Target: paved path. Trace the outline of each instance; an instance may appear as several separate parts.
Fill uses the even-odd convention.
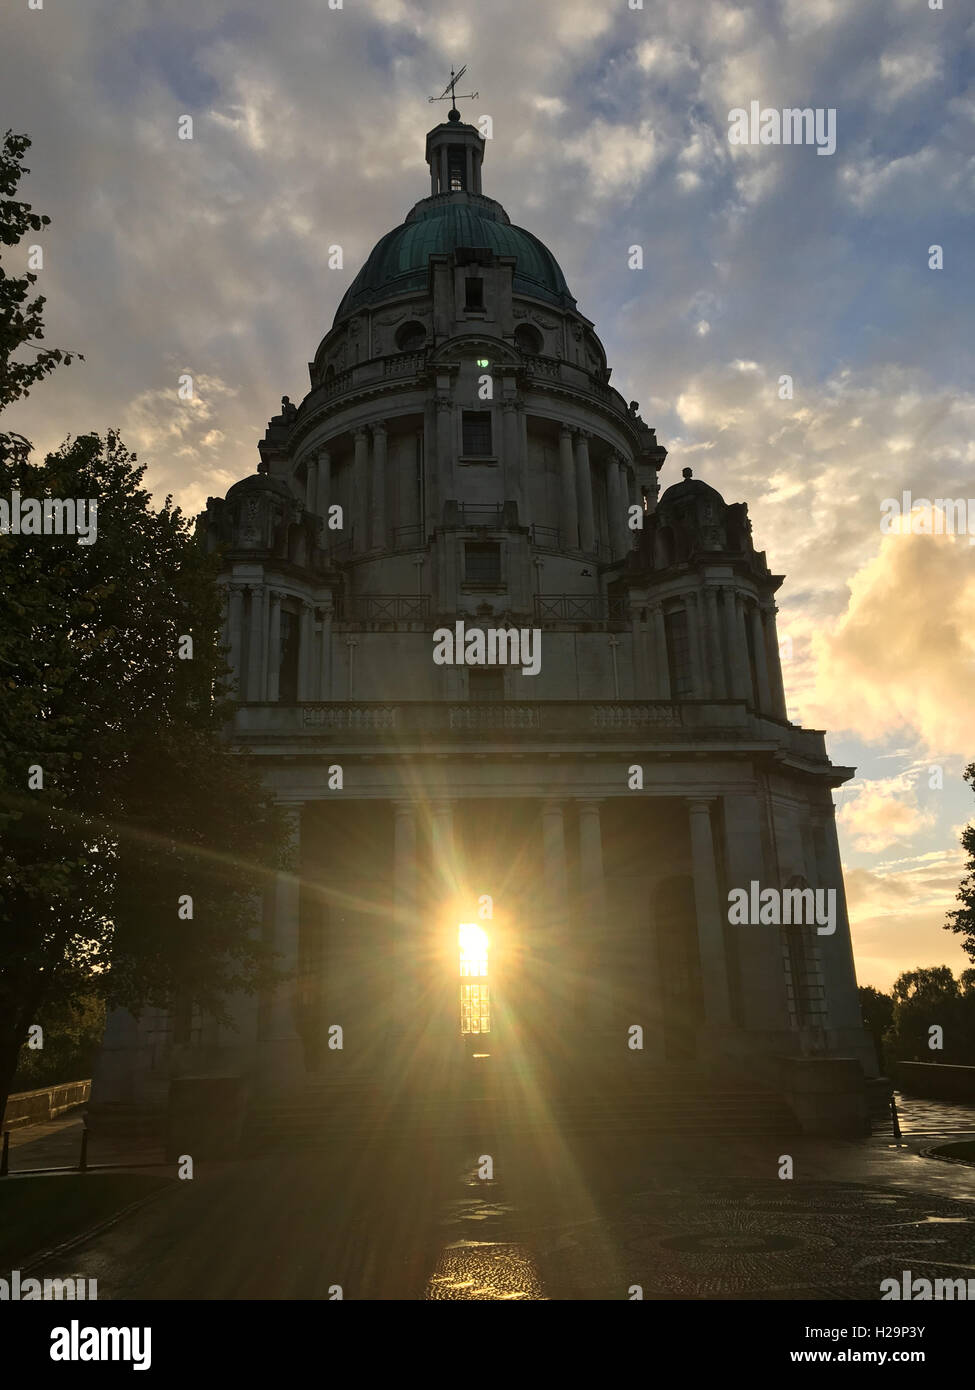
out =
[[[565,1144],[553,1135],[481,1147],[493,1157],[495,1178],[486,1182],[476,1174],[480,1153],[387,1140],[216,1166],[199,1165],[196,1179],[180,1183],[44,1272],[98,1277],[100,1298],[249,1298],[326,1299],[335,1284],[351,1299],[625,1299],[634,1283],[650,1298],[878,1298],[880,1280],[909,1268],[918,1276],[975,1278],[975,1168],[931,1161],[880,1138],[858,1144],[791,1139],[735,1141],[701,1146],[646,1137],[629,1145]],[[794,1179],[777,1177],[782,1154],[794,1158]]]

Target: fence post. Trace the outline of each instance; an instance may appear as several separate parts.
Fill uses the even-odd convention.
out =
[[[902,1139],[902,1134],[900,1129],[897,1105],[895,1097],[892,1095],[890,1099],[890,1107],[892,1122],[893,1136],[896,1142],[900,1143]]]
[[[87,1157],[88,1135],[87,1125],[84,1121],[81,1138],[81,1150],[78,1171],[83,1173],[87,1171]]]
[[[3,1131],[2,1150],[0,1150],[0,1177],[4,1177],[8,1175],[9,1169],[9,1148],[10,1130]]]

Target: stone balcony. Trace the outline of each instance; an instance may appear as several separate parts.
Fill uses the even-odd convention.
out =
[[[309,413],[316,413],[325,406],[331,410],[338,401],[359,391],[388,384],[392,381],[422,381],[429,372],[433,355],[427,349],[374,357],[345,368],[317,385],[305,400],[302,410],[302,422],[306,420]],[[553,384],[570,388],[579,395],[587,395],[606,405],[615,406],[622,418],[627,419],[626,403],[618,391],[586,369],[561,359],[538,356],[524,356],[521,370],[527,381],[543,386]]]
[[[742,701],[504,701],[464,702],[446,701],[345,701],[292,704],[243,703],[236,710],[230,737],[243,748],[259,745],[263,755],[296,755],[342,748],[363,752],[455,752],[459,748],[501,744],[519,749],[601,751],[610,746],[651,751],[660,756],[709,753],[758,758],[823,778],[838,786],[854,771],[829,765],[823,731],[804,729],[754,714]]]

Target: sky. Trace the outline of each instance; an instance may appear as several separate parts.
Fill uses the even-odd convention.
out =
[[[975,13],[952,0],[773,0],[743,6],[710,0],[436,0],[84,0],[7,1],[0,66],[3,124],[32,137],[21,195],[53,220],[43,235],[47,343],[87,356],[52,377],[7,419],[45,451],[72,435],[115,428],[149,466],[148,483],[192,514],[258,465],[257,442],[284,393],[299,401],[308,389],[307,367],[346,288],[376,241],[429,192],[423,136],[445,110],[427,101],[466,62],[464,119],[492,118],[483,189],[553,250],[581,307],[605,342],[616,385],[668,448],[662,487],[688,466],[731,501],[747,501],[756,543],[785,582],[778,595],[790,718],[826,731],[832,760],[858,772],[836,795],[859,982],[883,988],[915,966],[972,964],[943,926],[965,867],[958,836],[975,811],[962,771],[975,757],[975,549],[967,534],[918,534],[918,520],[882,528],[884,498],[969,499],[975,540],[975,275]],[[836,149],[730,142],[729,113],[751,104],[835,110]],[[193,373],[197,399],[177,400],[180,373]],[[12,274],[27,268],[25,245],[8,257]],[[331,245],[343,247],[343,269],[328,268]],[[193,116],[193,140],[177,138],[184,115]],[[643,269],[631,269],[631,246],[643,248]]]

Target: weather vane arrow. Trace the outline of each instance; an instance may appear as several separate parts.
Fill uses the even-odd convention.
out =
[[[433,103],[450,98],[452,105],[452,110],[456,110],[456,99],[475,99],[479,96],[478,92],[457,95],[455,91],[456,83],[465,75],[468,65],[464,65],[457,74],[451,68],[451,79],[444,91],[439,97],[429,97],[428,102]]]

